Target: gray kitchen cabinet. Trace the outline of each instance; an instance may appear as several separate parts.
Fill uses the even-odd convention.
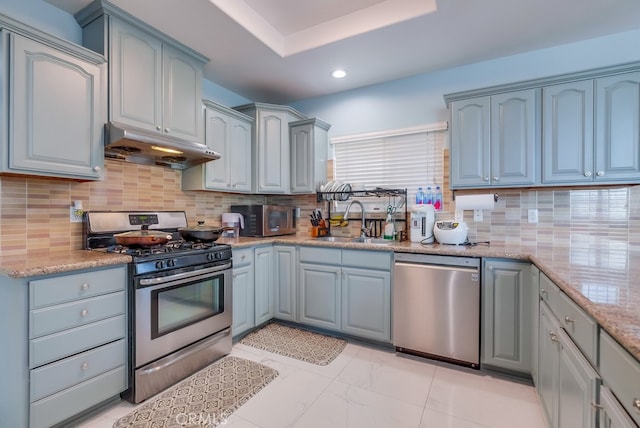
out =
[[[204,142],[204,132],[202,108],[202,68],[208,59],[156,30],[109,3],[97,1],[91,4],[77,14],[76,18],[83,29],[83,41],[84,45],[106,56],[109,62],[109,120],[137,127],[152,132],[198,142]]]
[[[530,264],[515,261],[499,259],[483,259],[482,292],[482,319],[481,340],[482,346],[481,359],[482,365],[488,368],[494,368],[527,375],[531,374],[532,310],[531,297],[532,299]]]
[[[127,326],[126,269],[124,265],[106,268],[19,279],[0,277],[0,322],[13,327],[0,333],[0,348],[13,350],[5,355],[5,364],[12,370],[5,370],[0,392],[0,410],[3,425],[35,428],[53,426],[72,419],[111,399],[118,398],[120,393],[127,389],[127,367],[128,361]]]
[[[319,186],[327,181],[328,132],[330,125],[316,118],[290,122],[291,164],[291,193],[313,193],[320,188]]]
[[[600,329],[600,371],[603,379],[603,383],[615,396],[614,403],[609,402],[609,408],[606,412],[612,419],[616,413],[624,413],[624,409],[633,420],[640,426],[640,362],[630,354],[612,337],[604,330],[604,329]],[[625,420],[621,415],[616,419]],[[622,407],[618,411],[612,410],[616,408]],[[620,426],[626,426],[624,423],[620,422]],[[606,403],[601,402],[604,408]]]
[[[589,182],[593,181],[594,154],[593,144],[594,108],[593,94],[594,90],[593,80],[580,81],[548,86],[543,87],[543,171],[543,183]]]
[[[298,321],[297,310],[297,275],[296,252],[296,247],[292,246],[278,245],[274,245],[273,249],[274,265],[274,317],[278,319],[293,321]]]
[[[299,322],[306,324],[338,331],[360,337],[386,342],[391,342],[391,277],[392,253],[380,251],[354,250],[345,250],[317,247],[300,247],[299,282]]]
[[[537,390],[544,413],[550,428],[557,428],[558,400],[557,401],[559,386],[558,382],[559,364],[559,342],[557,338],[556,327],[552,314],[545,303],[541,303],[540,308],[539,338],[538,345],[539,349]]]
[[[289,123],[306,118],[291,107],[260,103],[254,103],[235,107],[235,109],[253,118],[255,122],[252,137],[252,154],[253,188],[255,193],[278,194],[290,194],[290,146]]]
[[[274,276],[273,247],[270,245],[255,248],[254,252],[255,278],[255,295],[254,299],[255,311],[255,325],[259,325],[273,318],[274,314]]]
[[[5,124],[0,140],[2,154],[0,164],[1,172],[90,180],[97,180],[103,177],[104,156],[102,127],[106,119],[106,66],[104,58],[83,48],[40,33],[25,31],[17,22],[0,20],[2,51],[2,60],[5,67],[0,82],[3,88],[0,92],[1,104],[0,113]]]
[[[208,147],[221,154],[221,159],[190,168],[182,172],[182,190],[215,190],[229,192],[252,192],[251,147],[251,140],[253,120],[248,116],[210,101],[205,100],[205,140]]]
[[[594,180],[598,182],[637,181],[640,177],[640,72],[634,72],[607,77],[603,77],[595,80],[596,92],[596,112],[595,157]]]
[[[243,249],[233,249],[233,288],[232,329],[232,335],[235,337],[249,330],[255,326],[255,311],[254,307],[255,285],[254,264],[253,260],[254,252],[253,248],[245,248]]]
[[[602,386],[600,387],[599,426],[601,428],[636,428],[637,426],[628,415],[622,406],[615,397],[609,388]]]
[[[525,90],[451,102],[450,108],[451,120],[451,188],[472,188],[533,185],[539,182],[539,89],[529,89]]]
[[[530,293],[531,311],[532,322],[530,331],[531,335],[531,375],[534,386],[537,385],[538,369],[538,355],[539,319],[539,311],[540,305],[539,290],[540,270],[534,265],[530,265],[531,282],[529,288]]]

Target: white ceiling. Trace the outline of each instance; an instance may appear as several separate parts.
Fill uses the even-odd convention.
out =
[[[204,70],[206,78],[253,101],[276,103],[287,103],[419,74],[640,28],[640,1],[633,0],[182,0],[110,0],[117,6],[210,58]],[[75,13],[92,0],[45,0],[71,13]],[[339,66],[349,72],[346,78],[338,80],[331,77],[330,72]]]

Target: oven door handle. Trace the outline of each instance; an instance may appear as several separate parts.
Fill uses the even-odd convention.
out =
[[[230,262],[219,266],[187,272],[166,276],[154,278],[147,278],[139,280],[139,284],[143,286],[156,285],[175,281],[187,278],[195,277],[199,277],[210,273],[222,271],[226,270],[231,268],[232,264]]]

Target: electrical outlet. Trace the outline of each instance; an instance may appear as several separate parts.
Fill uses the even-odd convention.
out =
[[[73,223],[82,222],[83,211],[82,209],[78,209],[73,206],[70,206],[70,222]]]
[[[482,222],[483,220],[483,213],[481,209],[478,209],[474,210],[474,221],[477,222]]]
[[[528,222],[531,223],[538,223],[538,210],[536,209],[529,209],[528,212]]]
[[[301,209],[298,207],[296,207],[295,210],[295,216],[296,218],[300,218],[301,216]]]

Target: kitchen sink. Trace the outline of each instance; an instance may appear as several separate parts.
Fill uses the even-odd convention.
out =
[[[317,238],[315,239],[319,241],[332,242],[351,242],[353,238],[349,237],[328,236],[326,236]]]
[[[362,237],[358,237],[356,238],[351,238],[350,242],[357,243],[370,244],[385,245],[389,245],[393,243],[395,241],[378,238]]]

